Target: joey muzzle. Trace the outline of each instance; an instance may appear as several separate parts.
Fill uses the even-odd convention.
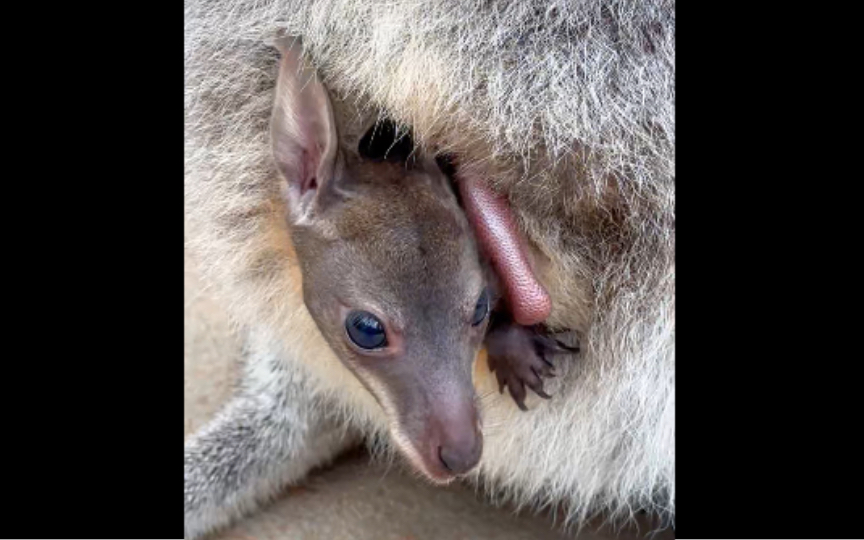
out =
[[[429,446],[434,454],[430,457],[430,461],[438,460],[445,470],[457,475],[466,473],[475,467],[478,463],[482,454],[483,440],[478,421],[476,408],[472,402],[467,404],[440,403],[433,405],[430,426],[430,437]]]
[[[429,373],[427,378],[418,378],[408,387],[402,387],[401,381],[390,387],[390,391],[395,391],[391,402],[395,407],[395,425],[391,425],[395,432],[397,443],[413,464],[431,480],[437,483],[447,483],[457,476],[468,472],[478,465],[483,452],[483,438],[474,387],[468,375],[464,381],[452,377],[445,382],[437,378],[435,373]]]

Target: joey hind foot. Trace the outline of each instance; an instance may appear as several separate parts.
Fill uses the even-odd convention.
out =
[[[519,408],[524,411],[528,410],[524,403],[527,393],[526,386],[531,389],[541,398],[550,399],[543,386],[543,378],[556,376],[550,357],[556,354],[579,352],[579,347],[570,347],[551,337],[538,325],[527,327],[509,321],[492,325],[487,334],[486,343],[488,362],[491,371],[495,372],[499,385],[499,392],[502,393],[505,385]]]

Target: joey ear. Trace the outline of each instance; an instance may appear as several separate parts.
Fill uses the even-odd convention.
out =
[[[282,54],[271,121],[271,141],[273,153],[278,170],[287,182],[289,210],[294,222],[310,217],[322,191],[328,189],[335,173],[338,139],[331,103],[326,90],[314,70],[302,57],[302,47],[298,38],[284,37],[277,40],[275,44]]]

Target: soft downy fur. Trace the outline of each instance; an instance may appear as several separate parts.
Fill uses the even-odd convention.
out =
[[[278,31],[298,35],[331,92],[342,140],[356,140],[376,118],[385,115],[411,127],[425,151],[455,153],[462,173],[482,175],[509,198],[531,248],[540,279],[554,300],[550,326],[574,330],[582,345],[580,358],[556,363],[559,376],[548,383],[551,401],[529,403],[530,413],[522,413],[498,390],[482,355],[478,360],[475,383],[483,399],[485,452],[475,479],[496,500],[511,500],[524,507],[563,506],[565,521],[577,523],[599,510],[624,518],[643,508],[672,518],[674,511],[674,2],[663,0],[506,1],[496,2],[333,0],[185,0],[186,214],[190,245],[202,258],[206,278],[221,292],[236,323],[268,336],[268,343],[278,343],[284,360],[310,373],[316,395],[342,413],[347,425],[384,436],[386,425],[377,404],[328,349],[302,305],[296,260],[291,247],[267,139],[279,54],[270,44]]]

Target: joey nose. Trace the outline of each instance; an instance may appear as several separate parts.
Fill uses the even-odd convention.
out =
[[[482,445],[478,439],[477,443],[465,448],[449,446],[445,447],[439,447],[439,457],[442,464],[446,469],[456,474],[462,474],[467,472],[476,466],[480,458]]]
[[[455,474],[462,474],[468,472],[478,464],[482,453],[482,436],[476,428],[473,428],[459,432],[458,437],[454,437],[443,440],[441,445],[438,448],[438,456],[442,465],[449,471]]]
[[[428,400],[424,400],[425,407],[422,424],[415,424],[419,429],[417,433],[416,445],[423,449],[422,454],[423,468],[427,477],[437,482],[449,482],[459,475],[465,474],[477,466],[481,459],[483,448],[483,437],[474,387],[468,378],[454,382],[441,377],[437,378],[437,392],[432,393]]]

